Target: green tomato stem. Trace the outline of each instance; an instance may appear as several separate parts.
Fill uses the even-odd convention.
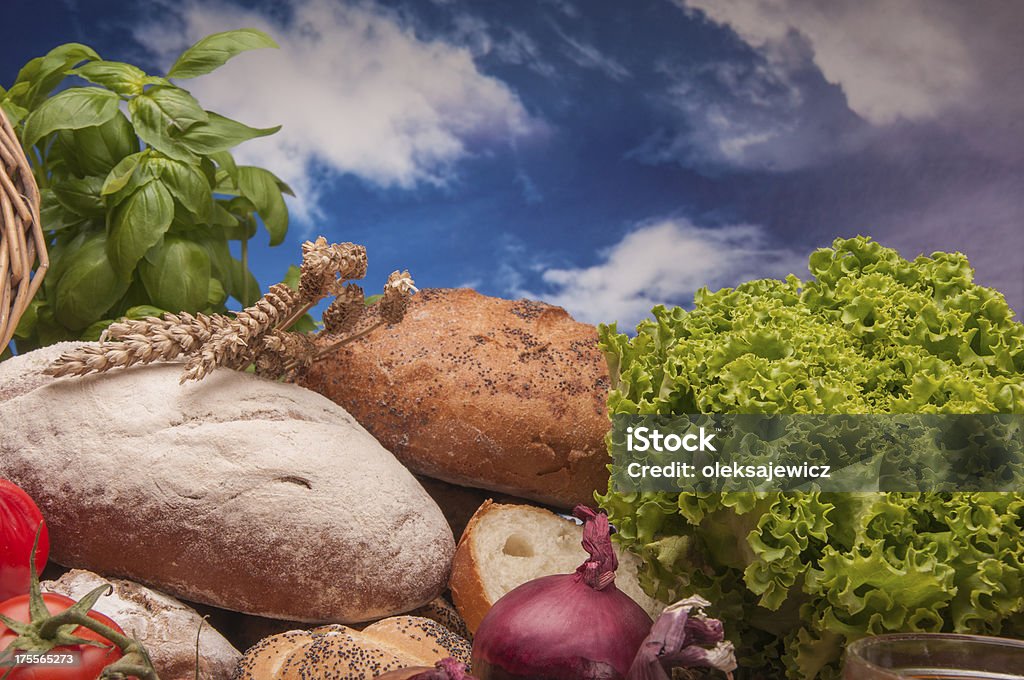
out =
[[[125,654],[128,647],[137,644],[134,640],[119,632],[79,611],[69,609],[51,616],[41,623],[38,633],[41,638],[48,639],[55,637],[61,627],[72,624],[89,629],[114,643]]]

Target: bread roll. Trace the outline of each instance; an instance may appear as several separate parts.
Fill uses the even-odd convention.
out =
[[[458,545],[453,565],[450,587],[455,605],[473,634],[492,605],[505,594],[519,585],[543,576],[573,573],[589,556],[582,546],[582,527],[545,509],[524,505],[504,505],[488,502],[481,506],[468,525]],[[637,571],[641,563],[635,555],[623,551],[615,544],[615,551],[619,561],[615,582],[616,587],[635,601],[655,620],[666,605],[644,594],[637,580]]]
[[[441,624],[461,637],[469,639],[470,635],[465,622],[454,606],[443,597],[439,597],[427,604],[410,612],[408,614],[431,619]]]
[[[291,631],[266,638],[245,653],[235,673],[234,680],[304,680],[311,677],[326,680],[358,680],[375,677],[385,672],[415,666],[432,666],[443,658],[452,657],[468,665],[470,658],[470,644],[434,620],[412,616],[398,616],[382,620],[359,631],[340,625],[325,626],[309,631]]]
[[[427,289],[413,296],[406,317],[398,324],[379,329],[317,362],[300,382],[338,402],[414,472],[461,485],[484,488],[567,508],[579,503],[594,504],[594,491],[606,491],[609,459],[603,437],[610,427],[605,408],[609,376],[594,327],[574,321],[563,309],[538,302],[487,297],[467,289]]]
[[[99,586],[110,585],[113,589],[111,593],[101,596],[92,609],[108,616],[128,634],[139,639],[146,649],[161,680],[194,680],[195,676],[198,648],[199,677],[205,680],[227,680],[231,675],[241,655],[220,633],[203,620],[195,610],[176,599],[133,582],[117,579],[107,579],[88,571],[72,570],[55,581],[44,581],[41,585],[42,591],[63,594],[77,601]]]

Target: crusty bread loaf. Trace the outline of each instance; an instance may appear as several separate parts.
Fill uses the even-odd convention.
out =
[[[455,605],[473,634],[487,612],[498,599],[519,585],[543,576],[571,573],[589,557],[582,545],[582,527],[545,509],[524,505],[505,505],[488,502],[481,506],[468,525],[460,540],[453,563],[450,587]],[[614,585],[636,602],[655,619],[666,605],[644,594],[637,580],[637,571],[641,563],[635,555],[622,551],[616,544],[615,548],[619,561]]]
[[[512,301],[484,296],[467,289],[428,289],[414,295],[402,323],[375,331],[315,364],[300,382],[338,402],[414,472],[463,485],[484,488],[567,508],[579,503],[592,504],[595,490],[606,491],[608,458],[604,436],[609,427],[605,404],[609,376],[594,327],[574,321],[562,308],[527,300]]]
[[[16,482],[37,501],[50,529],[53,561],[143,583],[186,600],[269,617],[316,622],[359,622],[407,611],[438,597],[446,584],[455,542],[444,516],[411,474],[340,407],[310,390],[221,369],[199,383],[179,385],[180,365],[152,365],[79,378],[40,378],[41,369],[72,345],[57,345],[0,362],[0,475]]]
[[[471,650],[468,642],[433,620],[414,616],[396,616],[379,621],[359,631],[340,625],[325,626],[309,631],[290,631],[264,639],[245,653],[235,673],[234,680],[304,680],[310,678],[325,680],[360,680],[374,677],[388,671],[414,666],[432,666],[442,658],[451,657],[468,664]]]
[[[92,609],[110,617],[128,634],[138,639],[146,648],[161,680],[194,680],[198,653],[199,677],[205,680],[228,680],[242,655],[220,633],[203,620],[195,610],[174,598],[136,583],[119,579],[107,579],[89,571],[71,570],[55,581],[44,581],[41,585],[43,591],[63,594],[77,601],[99,586],[110,585],[113,591],[99,598]]]

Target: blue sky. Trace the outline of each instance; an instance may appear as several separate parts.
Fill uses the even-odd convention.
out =
[[[409,0],[399,1],[287,0],[275,2],[114,2],[106,0],[7,0],[0,52],[0,83],[10,84],[22,63],[65,41],[86,42],[107,59],[130,61],[162,73],[186,44],[212,32],[254,25],[274,35],[283,48],[242,55],[214,74],[183,83],[208,107],[257,126],[284,125],[279,135],[246,143],[236,154],[245,162],[263,165],[287,179],[297,191],[287,243],[271,250],[263,239],[251,248],[254,272],[264,285],[280,279],[288,264],[298,260],[300,241],[319,235],[366,244],[371,259],[367,288],[375,291],[392,269],[409,268],[420,286],[471,286],[489,295],[534,297],[561,304],[581,320],[635,323],[655,303],[688,304],[698,286],[720,287],[763,276],[806,275],[806,255],[836,237],[865,233],[911,257],[936,250],[960,250],[969,255],[980,282],[1000,288],[1017,311],[1024,309],[1024,136],[1018,122],[1024,113],[1024,4],[1004,2],[941,0],[629,0]]]

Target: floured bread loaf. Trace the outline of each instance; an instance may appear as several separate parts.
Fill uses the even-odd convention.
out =
[[[440,595],[446,584],[455,542],[443,515],[411,474],[345,411],[313,391],[223,369],[198,382],[179,386],[180,365],[157,364],[78,378],[50,379],[40,371],[71,345],[64,343],[0,363],[0,474],[24,488],[38,503],[50,528],[53,561],[114,577],[124,577],[192,601],[263,616],[313,622],[359,622],[414,609]]]

